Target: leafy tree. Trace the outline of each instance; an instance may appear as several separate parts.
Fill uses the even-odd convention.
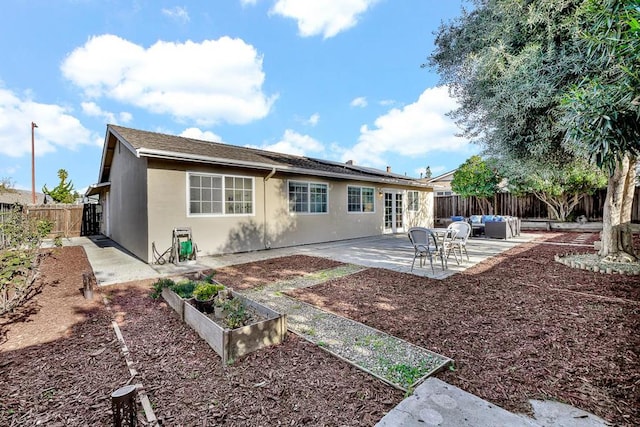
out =
[[[74,191],[73,185],[71,181],[67,182],[68,172],[63,169],[58,170],[58,175],[60,182],[53,190],[49,190],[46,185],[43,188],[43,193],[50,196],[55,202],[60,203],[73,203],[78,196],[78,192]]]
[[[574,85],[564,99],[564,109],[568,140],[576,147],[576,151],[586,155],[610,174],[604,208],[604,223],[600,255],[609,259],[630,261],[637,259],[633,246],[630,224],[640,146],[640,0],[589,0],[584,2],[577,14],[579,45],[589,61],[584,78]]]
[[[637,57],[637,33],[630,17],[638,13],[638,0],[476,0],[473,11],[463,10],[459,18],[441,26],[436,37],[436,49],[429,59],[429,65],[435,67],[461,107],[451,113],[467,137],[484,146],[486,155],[498,155],[506,161],[517,160],[546,166],[547,170],[558,169],[588,155],[600,165],[605,165],[610,157],[627,179],[637,154],[637,100],[637,63],[630,58]],[[626,95],[617,102],[614,96],[598,96],[598,101],[589,103],[582,88],[588,91],[585,76],[608,88],[611,94]],[[636,123],[606,119],[612,117],[619,118],[621,104],[636,111]],[[605,210],[603,237],[611,232],[613,210]],[[620,192],[619,202],[633,200],[633,188]],[[608,239],[603,238],[603,255],[617,252]],[[619,68],[617,75],[602,65],[608,61]],[[595,122],[585,114],[590,106],[599,117]],[[608,190],[609,195],[615,175],[610,176]],[[625,78],[615,79],[625,73]]]
[[[489,200],[499,191],[499,184],[501,180],[496,168],[487,163],[479,155],[475,155],[466,160],[454,173],[451,187],[453,191],[463,197],[476,197],[480,205],[481,213],[493,213],[493,207]]]
[[[566,221],[580,201],[587,195],[591,195],[598,189],[605,187],[607,183],[607,179],[604,173],[598,168],[582,160],[575,161],[560,168],[556,167],[548,168],[544,165],[515,161],[511,160],[502,167],[501,172],[508,182],[508,190],[516,194],[532,194],[547,205],[550,218],[562,221]]]

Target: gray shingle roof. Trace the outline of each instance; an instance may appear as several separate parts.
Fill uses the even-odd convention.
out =
[[[140,156],[157,156],[184,157],[188,160],[196,158],[213,163],[237,164],[256,168],[268,169],[275,168],[283,171],[287,170],[321,176],[341,176],[348,178],[416,186],[425,186],[416,179],[380,170],[301,156],[297,156],[244,147],[221,143],[211,142],[153,132],[138,130],[115,125],[108,125],[107,130],[126,142],[136,150]]]

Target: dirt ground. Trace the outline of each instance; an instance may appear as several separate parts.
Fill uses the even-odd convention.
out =
[[[157,415],[167,425],[373,425],[403,398],[402,394],[290,333],[285,343],[250,355],[224,367],[217,355],[161,301],[148,298],[151,280],[103,288],[109,306],[84,300],[80,292],[83,271],[91,270],[82,247],[66,247],[49,251],[42,262],[43,289],[17,318],[0,318],[0,384],[6,384],[0,404],[0,425],[108,425],[111,419],[109,393],[128,383],[142,383]],[[455,359],[456,370],[437,374],[442,379],[508,409],[527,413],[528,398],[558,399],[594,413],[620,426],[640,425],[640,337],[640,285],[638,277],[608,275],[572,269],[553,261],[554,254],[586,249],[582,247],[537,243],[522,245],[443,281],[372,268],[291,294],[297,298],[377,328]],[[333,261],[299,255],[218,269],[215,278],[229,286],[244,289],[338,265]],[[139,374],[131,379],[110,322],[115,319],[120,326]],[[546,235],[551,243],[574,242],[576,235],[569,233]]]

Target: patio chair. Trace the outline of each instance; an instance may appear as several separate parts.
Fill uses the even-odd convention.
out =
[[[448,228],[453,229],[457,231],[451,243],[452,248],[457,247],[462,259],[462,252],[464,252],[469,262],[469,257],[466,246],[468,238],[471,236],[472,228],[470,224],[464,221],[459,221],[453,223],[448,226]]]
[[[435,274],[433,263],[433,257],[440,257],[443,271],[445,268],[445,258],[442,245],[439,245],[436,237],[432,231],[426,228],[420,227],[413,227],[408,230],[408,236],[414,248],[414,255],[411,268],[411,272],[413,270],[416,258],[420,258],[420,267],[423,267],[425,258],[429,259],[433,274]]]

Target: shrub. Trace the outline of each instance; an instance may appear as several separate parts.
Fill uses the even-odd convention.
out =
[[[30,218],[17,206],[13,211],[5,214],[0,229],[4,245],[0,250],[0,315],[9,312],[22,305],[39,291],[36,280],[40,257],[38,251],[43,238],[51,231],[52,223],[48,221],[37,221]]]

